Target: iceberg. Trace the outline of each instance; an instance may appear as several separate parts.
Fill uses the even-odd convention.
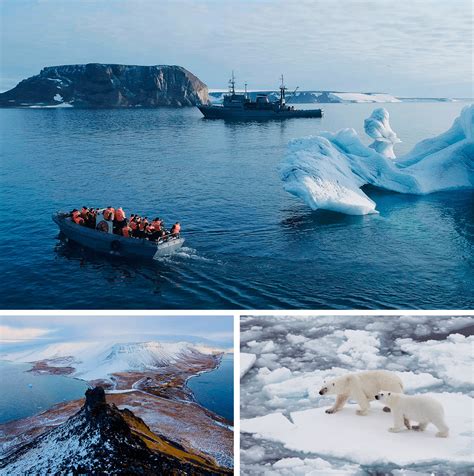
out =
[[[400,141],[390,126],[388,112],[383,108],[376,109],[365,122],[365,132],[375,141],[369,146],[364,145],[354,128],[343,129],[335,133],[323,132],[319,135],[290,141],[287,154],[280,168],[280,174],[285,190],[301,199],[313,209],[324,209],[351,215],[377,214],[376,203],[360,189],[365,185],[371,185],[378,188],[399,193],[422,195],[442,191],[474,188],[474,104],[464,107],[449,130],[435,137],[423,140],[417,144],[409,153],[397,158],[393,151],[394,144]]]

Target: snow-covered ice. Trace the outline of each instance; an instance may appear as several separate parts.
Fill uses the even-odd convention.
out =
[[[276,413],[241,421],[241,431],[255,434],[257,438],[269,439],[283,443],[285,447],[305,453],[320,454],[352,461],[363,465],[392,463],[400,466],[423,462],[441,462],[469,464],[474,463],[474,457],[472,453],[472,430],[474,423],[474,400],[466,395],[450,393],[429,394],[441,402],[445,410],[446,420],[450,430],[450,435],[447,439],[435,438],[436,428],[430,425],[424,432],[409,430],[399,433],[392,433],[387,430],[393,425],[393,416],[382,411],[381,405],[373,408],[366,417],[356,415],[357,404],[348,405],[341,411],[330,416],[321,408],[291,413],[291,422],[280,413]]]
[[[461,474],[473,463],[471,451],[474,441],[473,337],[467,334],[474,323],[474,317],[386,316],[336,316],[300,317],[289,316],[253,317],[248,316],[241,319],[241,331],[249,337],[241,342],[241,352],[255,355],[255,362],[241,383],[241,449],[241,474],[286,476],[292,474],[365,474],[369,471],[395,475],[410,474]],[[431,394],[444,405],[451,432],[448,439],[435,438],[436,429],[430,425],[424,434],[410,431],[397,434],[387,432],[392,423],[391,413],[384,413],[379,402],[372,402],[368,418],[355,415],[356,404],[350,401],[339,414],[327,415],[324,410],[334,403],[334,396],[320,396],[319,391],[324,380],[370,368],[382,368],[394,371],[401,378],[406,394],[424,393]],[[271,342],[271,353],[266,353]],[[323,466],[318,467],[318,458]]]
[[[466,388],[474,391],[474,363],[473,359],[474,353],[474,336],[466,336],[459,334],[451,334],[444,341],[430,340],[422,343],[414,342],[410,339],[399,339],[397,342],[401,350],[408,353],[414,358],[410,365],[415,365],[421,369],[431,369],[441,379],[454,388]]]
[[[240,356],[240,378],[241,378],[251,369],[254,364],[256,360],[256,356],[255,354],[245,353],[241,353]]]
[[[304,201],[313,209],[324,209],[352,215],[361,215],[376,213],[376,203],[360,189],[367,184],[386,190],[410,194],[423,194],[474,187],[474,105],[469,105],[464,107],[449,130],[433,138],[422,140],[406,155],[396,158],[393,152],[393,145],[399,140],[392,130],[388,121],[388,112],[382,108],[376,110],[365,122],[365,129],[368,135],[376,140],[371,146],[364,145],[354,129],[343,129],[335,133],[321,132],[318,136],[296,139],[289,143],[288,152],[280,168],[280,175],[286,190]]]

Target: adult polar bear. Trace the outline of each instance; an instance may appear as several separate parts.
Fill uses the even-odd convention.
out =
[[[318,393],[321,395],[337,395],[335,404],[330,408],[326,410],[326,413],[332,414],[342,409],[349,398],[353,399],[359,404],[360,408],[356,413],[359,415],[367,415],[370,406],[369,402],[375,400],[375,396],[384,389],[392,392],[403,393],[403,385],[401,380],[395,373],[384,370],[372,370],[348,374],[327,382]],[[390,411],[389,407],[385,407],[383,411]]]
[[[389,429],[390,432],[399,432],[403,430],[403,425],[407,426],[407,421],[413,420],[419,423],[411,428],[415,430],[424,431],[430,422],[438,429],[437,437],[447,437],[449,433],[449,429],[445,422],[443,406],[435,399],[426,395],[406,395],[385,390],[377,394],[376,399],[387,404],[392,411],[394,420],[394,426]]]

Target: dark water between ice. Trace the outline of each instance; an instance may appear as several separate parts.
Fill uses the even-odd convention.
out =
[[[20,419],[40,413],[50,408],[55,404],[84,397],[87,386],[86,382],[76,379],[59,375],[37,375],[27,371],[32,365],[0,361],[0,424],[13,420]]]
[[[188,380],[187,385],[192,391],[197,402],[202,406],[225,418],[233,423],[234,419],[233,411],[234,403],[234,389],[233,385],[234,379],[234,363],[233,354],[225,354],[222,359],[219,367],[209,372],[203,373]]]
[[[2,308],[138,308],[142,309],[305,308],[472,308],[474,291],[472,265],[474,192],[470,191],[434,194],[422,197],[372,191],[381,215],[357,217],[314,211],[284,191],[277,171],[289,139],[350,126],[363,133],[363,121],[377,105],[357,104],[325,105],[325,118],[261,123],[230,123],[204,120],[197,109],[126,110],[22,109],[0,110],[2,140],[0,182],[0,270],[2,278],[0,301]],[[54,210],[85,206],[115,205],[150,217],[159,214],[169,223],[181,220],[187,247],[175,257],[148,265],[101,257],[58,241],[58,232],[50,217]],[[404,142],[396,147],[397,154],[405,152],[419,140],[447,130],[464,103],[402,103],[383,105],[390,111],[392,127]]]

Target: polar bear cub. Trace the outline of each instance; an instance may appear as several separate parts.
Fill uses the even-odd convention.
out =
[[[394,426],[388,430],[391,432],[399,432],[403,430],[404,421],[411,420],[418,422],[418,425],[411,427],[415,430],[424,431],[430,422],[438,429],[437,437],[447,437],[449,433],[449,429],[445,422],[443,406],[435,399],[426,395],[405,395],[400,393],[384,391],[378,393],[375,398],[380,401],[384,402],[393,411]]]
[[[361,408],[355,412],[359,415],[366,415],[370,407],[370,403],[381,390],[388,390],[392,392],[403,393],[403,385],[401,380],[395,373],[384,370],[373,370],[348,374],[330,381],[326,382],[319,392],[320,395],[337,395],[335,404],[330,408],[326,410],[326,413],[332,414],[342,409],[349,398],[355,399]],[[390,407],[386,407],[383,411],[390,411]]]

